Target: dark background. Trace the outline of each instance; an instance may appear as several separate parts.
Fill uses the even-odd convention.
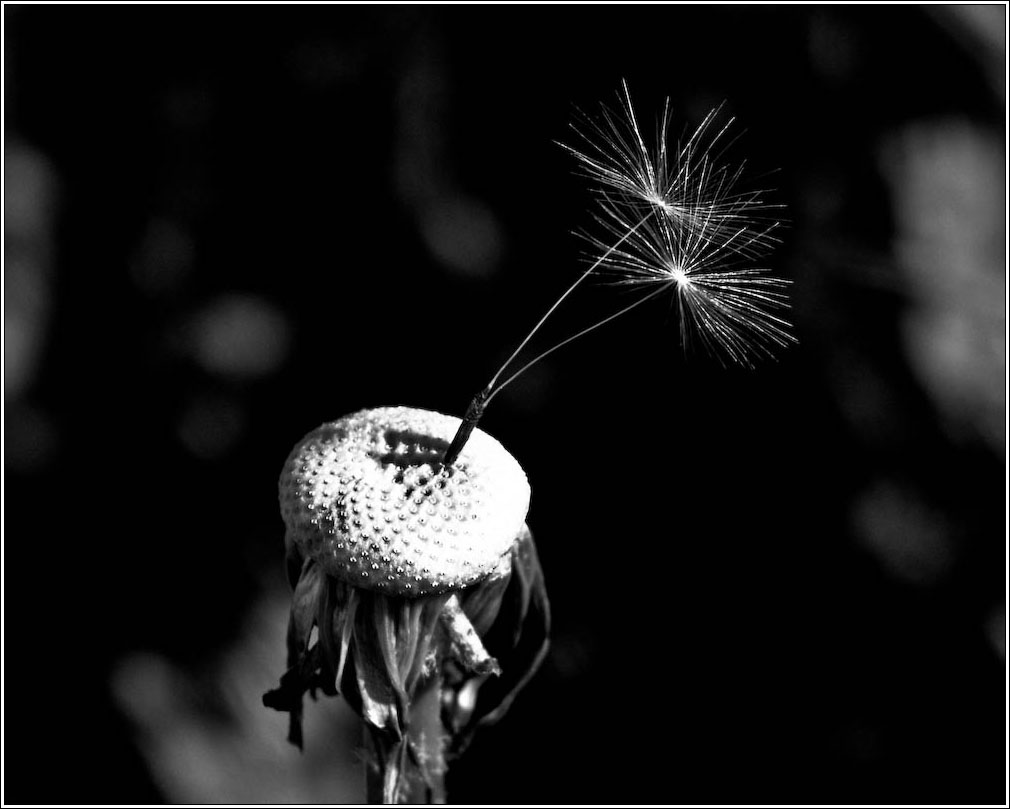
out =
[[[998,803],[1005,801],[1005,7],[43,7],[5,7],[5,800],[66,803],[361,800],[355,720],[339,705],[310,705],[304,757],[284,746],[284,720],[258,701],[282,673],[286,596],[275,482],[289,448],[315,425],[369,405],[407,404],[456,414],[580,269],[576,230],[590,225],[588,190],[561,148],[575,106],[592,112],[627,79],[646,129],[668,94],[679,134],[721,101],[737,120],[733,157],[788,210],[789,228],[768,266],[791,281],[797,346],[752,373],[680,350],[674,310],[658,301],[559,352],[496,399],[482,424],[525,466],[534,492],[530,514],[556,617],[552,655],[503,723],[483,734],[449,777],[454,802]],[[617,308],[614,290],[597,287],[574,295],[541,338],[540,349]]]

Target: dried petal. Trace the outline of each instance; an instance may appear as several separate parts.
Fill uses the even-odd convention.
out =
[[[439,618],[445,603],[449,599],[447,594],[436,596],[431,596],[417,603],[421,605],[421,615],[418,624],[418,638],[409,673],[405,676],[405,682],[408,693],[413,694],[418,687],[419,681],[424,675],[431,673],[434,661],[434,655],[431,651],[432,640],[439,623]]]
[[[311,560],[305,560],[293,592],[288,634],[288,667],[295,665],[299,657],[305,653],[316,617],[320,594],[325,585],[320,568]]]
[[[478,728],[498,721],[507,711],[515,697],[532,677],[545,657],[549,648],[550,610],[542,572],[531,533],[525,526],[512,552],[512,576],[504,595],[497,619],[483,639],[486,647],[500,662],[502,669],[501,677],[485,679],[480,685],[472,712],[461,704],[460,710],[448,712],[460,724],[453,728],[452,755],[458,755],[466,748]],[[473,682],[467,679],[456,690],[457,699]]]
[[[366,595],[364,597],[372,607],[374,631],[372,635],[358,635],[357,646],[367,644],[370,637],[377,641],[378,650],[385,667],[386,680],[392,690],[397,702],[398,714],[402,721],[406,720],[407,714],[408,699],[405,689],[398,659],[398,647],[404,639],[400,635],[389,601],[386,597]],[[402,634],[409,635],[409,630]]]
[[[345,667],[348,662],[358,600],[357,592],[352,588],[346,588],[346,601],[344,605],[342,622],[340,628],[340,643],[338,653],[339,661],[336,668],[335,685],[338,691],[346,694],[346,690],[342,686]]]
[[[450,653],[466,670],[475,674],[501,674],[501,669],[496,660],[488,654],[477,632],[462,608],[457,597],[453,595],[447,601],[440,617],[440,623],[448,641]]]
[[[303,699],[305,692],[320,687],[324,688],[317,673],[321,663],[318,644],[299,658],[298,662],[287,670],[281,679],[279,687],[263,695],[263,706],[290,713],[290,719],[288,740],[302,750],[303,745],[302,718]]]
[[[509,552],[503,555],[496,569],[483,581],[470,590],[459,596],[463,609],[478,634],[483,637],[488,631],[497,617],[505,590],[512,576],[512,548]]]
[[[374,600],[369,593],[361,593],[355,621],[353,654],[359,691],[362,703],[362,714],[366,722],[378,729],[385,730],[399,740],[402,736],[402,719],[397,706],[401,701],[389,673],[380,642],[375,642]]]
[[[295,588],[300,577],[303,565],[303,557],[290,531],[285,531],[285,558],[287,579],[291,588]]]

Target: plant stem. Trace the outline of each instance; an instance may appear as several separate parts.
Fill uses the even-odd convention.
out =
[[[420,683],[410,704],[403,739],[398,741],[367,726],[365,730],[366,764],[366,801],[373,804],[394,803],[442,804],[446,801],[444,780],[446,771],[445,756],[445,735],[441,720],[441,678],[437,674]]]

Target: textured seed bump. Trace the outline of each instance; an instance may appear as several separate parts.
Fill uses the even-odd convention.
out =
[[[295,447],[284,466],[279,485],[280,503],[289,545],[294,543],[302,557],[314,558],[330,575],[358,586],[413,598],[421,594],[416,584],[421,578],[404,569],[397,559],[415,546],[424,549],[426,589],[431,593],[459,590],[491,573],[522,530],[529,504],[530,490],[524,471],[499,442],[477,428],[451,469],[442,467],[441,460],[459,425],[460,419],[416,408],[396,407],[361,411],[313,430]],[[387,544],[379,561],[351,550],[371,547],[378,536]]]

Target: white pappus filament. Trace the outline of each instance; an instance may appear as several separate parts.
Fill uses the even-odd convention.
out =
[[[651,150],[643,138],[626,83],[622,83],[619,113],[604,107],[599,120],[583,115],[573,128],[584,142],[579,148],[564,147],[578,159],[582,172],[596,184],[600,211],[595,217],[603,235],[585,235],[591,247],[595,272],[617,284],[650,286],[659,284],[675,291],[683,345],[698,343],[721,360],[748,366],[795,341],[783,312],[789,303],[784,291],[789,282],[774,277],[759,262],[779,243],[776,233],[781,224],[773,215],[778,207],[765,202],[761,191],[737,191],[744,166],[734,168],[718,163],[731,120],[717,129],[718,109],[711,111],[685,143],[672,150],[668,144],[670,116],[668,99],[658,123],[656,145]]]
[[[682,343],[687,347],[696,341],[718,358],[751,367],[759,356],[774,357],[775,349],[784,347],[795,340],[789,331],[789,323],[780,314],[789,303],[784,291],[789,282],[771,276],[767,269],[753,265],[753,252],[768,233],[764,230],[752,231],[741,225],[734,233],[724,229],[713,234],[706,224],[706,215],[700,214],[692,227],[678,227],[663,216],[654,216],[639,224],[629,221],[618,206],[604,204],[597,219],[605,233],[623,235],[635,228],[619,247],[610,251],[596,271],[616,284],[635,286],[661,285],[675,291]],[[606,241],[594,236],[586,236],[593,246],[601,250],[609,250]]]

